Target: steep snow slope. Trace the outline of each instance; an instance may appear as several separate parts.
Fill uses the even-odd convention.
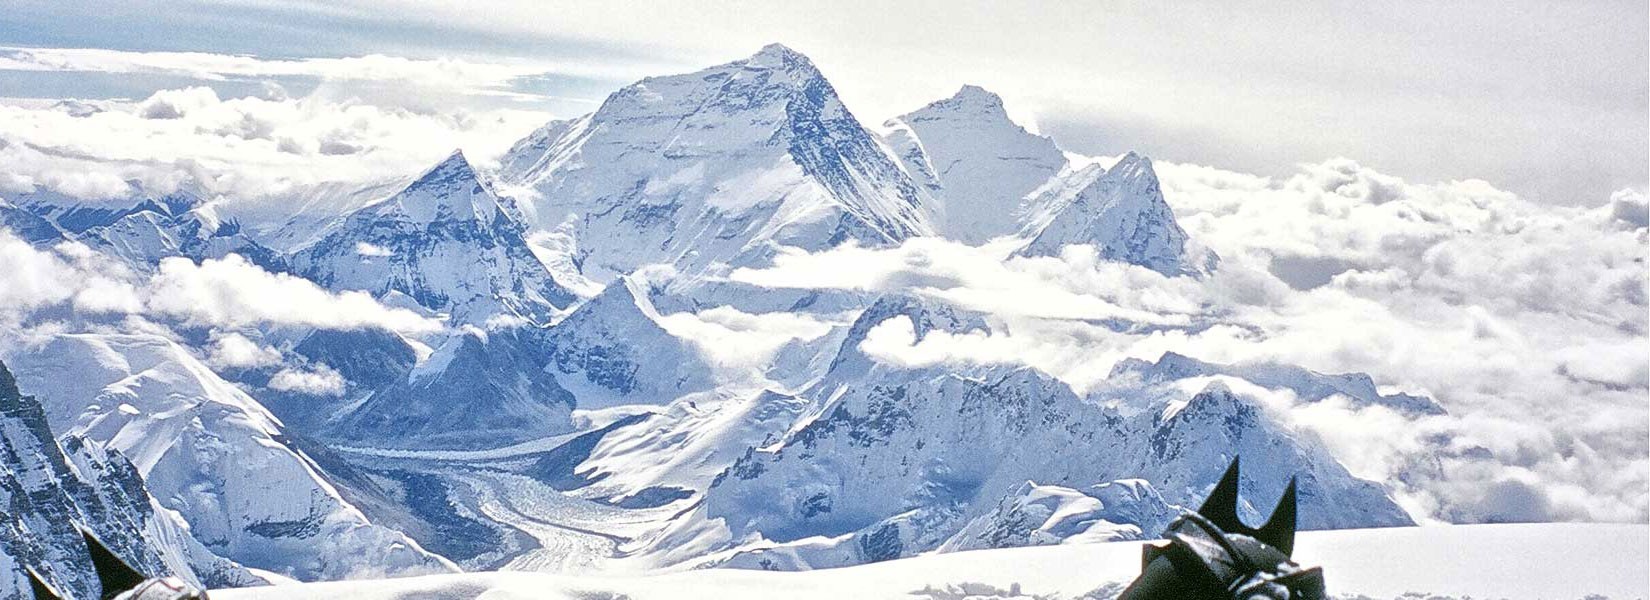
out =
[[[788,569],[844,565],[902,557],[936,548],[1027,480],[1058,485],[1089,485],[1127,478],[1148,479],[1169,503],[1187,504],[1207,493],[1233,454],[1246,458],[1244,489],[1274,499],[1290,475],[1300,476],[1301,523],[1306,528],[1407,525],[1411,521],[1379,485],[1352,477],[1314,437],[1289,429],[1255,402],[1216,383],[1192,397],[1172,396],[1130,415],[1081,400],[1065,384],[1031,368],[906,368],[879,362],[859,350],[866,331],[886,321],[906,320],[920,333],[938,328],[958,334],[983,328],[982,318],[922,300],[892,297],[870,308],[852,328],[828,374],[801,395],[809,400],[809,411],[781,441],[757,448],[734,464],[706,491],[704,503],[652,542],[665,563],[693,559],[687,552],[726,551],[711,560],[741,566]]]
[[[574,577],[502,572],[215,591],[212,596],[226,600],[318,600],[347,597],[359,600],[418,598],[558,599],[627,598],[634,600],[736,600],[773,598],[777,589],[790,599],[943,600],[1111,600],[1139,573],[1141,550],[1138,541],[965,552],[921,557],[839,569],[784,573],[734,570],[705,570],[644,577]],[[1650,557],[1646,542],[1650,532],[1644,525],[1532,524],[1425,527],[1309,532],[1299,535],[1294,556],[1303,563],[1324,567],[1329,592],[1337,598],[1464,600],[1469,597],[1520,600],[1580,599],[1594,595],[1617,600],[1650,597],[1644,564]]]
[[[573,428],[570,417],[576,399],[543,370],[542,344],[534,340],[536,332],[527,328],[489,331],[463,330],[448,338],[433,354],[402,376],[377,389],[321,427],[328,439],[351,445],[388,448],[462,448],[497,447],[566,432]]]
[[[977,245],[993,237],[1017,233],[1022,199],[1060,172],[1068,160],[1051,139],[1033,134],[1010,120],[998,95],[968,84],[951,97],[885,122],[887,141],[914,180],[931,184],[940,200],[941,212],[936,227],[941,236]]]
[[[150,573],[174,573],[188,581],[221,587],[259,584],[263,581],[238,565],[212,554],[189,536],[174,514],[157,508],[134,467],[118,454],[109,454],[95,444],[73,436],[60,445],[51,435],[43,408],[35,397],[20,394],[10,371],[0,363],[0,508],[0,574],[0,598],[31,598],[22,568],[31,567],[52,585],[75,598],[96,598],[97,581],[76,527],[85,527],[131,564]]]
[[[29,210],[18,206],[0,197],[0,226],[10,231],[20,239],[33,245],[48,245],[67,239],[63,232],[53,223]]]
[[[535,224],[548,231],[569,222],[579,243],[573,260],[587,277],[606,283],[647,263],[671,263],[683,272],[698,273],[718,263],[744,264],[768,257],[776,243],[816,250],[850,241],[877,246],[931,233],[929,200],[840,102],[832,86],[806,57],[776,43],[750,57],[694,73],[644,79],[609,96],[596,112],[570,123],[556,122],[529,136],[503,159],[505,181],[530,187]]]
[[[627,277],[616,280],[595,298],[582,305],[548,332],[550,352],[548,369],[561,385],[572,392],[580,408],[589,409],[625,404],[664,404],[687,393],[709,389],[716,383],[711,368],[692,344],[670,333],[661,323],[661,316],[637,281]]]
[[[575,295],[555,281],[524,240],[525,228],[480,179],[462,153],[455,152],[394,196],[349,214],[317,241],[297,251],[291,260],[295,271],[329,288],[365,290],[377,295],[396,290],[430,309],[449,312],[457,322],[481,324],[494,317],[509,317],[544,323],[575,300]]]
[[[374,525],[342,499],[308,459],[288,446],[279,422],[246,394],[218,377],[174,342],[151,335],[64,334],[14,357],[20,383],[38,392],[53,428],[103,444],[129,458],[161,505],[183,516],[192,535],[215,553],[249,566],[304,579],[331,579],[372,573],[393,574],[425,573],[450,569],[451,564],[428,553],[400,533]]]
[[[1030,240],[1020,253],[1030,256],[1057,256],[1065,245],[1086,244],[1095,246],[1102,258],[1141,265],[1169,276],[1205,273],[1214,268],[1216,259],[1212,252],[1189,245],[1187,236],[1175,220],[1173,213],[1163,196],[1159,182],[1148,158],[1130,152],[1104,173],[1070,195],[1057,193],[1041,211],[1041,220],[1029,224]],[[1090,175],[1080,172],[1073,175],[1084,181]]]

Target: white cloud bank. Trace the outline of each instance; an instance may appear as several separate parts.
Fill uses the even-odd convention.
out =
[[[267,385],[271,389],[282,391],[297,392],[317,396],[340,396],[344,391],[347,384],[341,374],[325,365],[315,365],[311,369],[288,368],[280,370],[272,376]]]
[[[1293,177],[1273,179],[1194,166],[1157,163],[1166,196],[1190,234],[1223,255],[1221,269],[1203,281],[1164,277],[1143,268],[1096,261],[1092,249],[1073,247],[1057,258],[1008,258],[1005,249],[923,239],[882,251],[848,247],[819,253],[781,255],[771,268],[735,271],[731,279],[772,287],[820,287],[926,295],[992,315],[991,331],[930,334],[918,344],[907,320],[894,318],[874,328],[862,347],[870,355],[897,364],[1027,364],[1049,372],[1085,393],[1101,389],[1112,364],[1124,357],[1156,358],[1168,349],[1214,362],[1278,361],[1326,372],[1368,372],[1384,387],[1434,396],[1452,413],[1445,417],[1410,419],[1383,409],[1354,409],[1343,403],[1272,403],[1290,420],[1321,435],[1359,474],[1388,482],[1416,516],[1453,521],[1580,519],[1635,521],[1650,519],[1650,366],[1650,338],[1647,334],[1646,208],[1641,191],[1625,190],[1592,208],[1540,207],[1479,181],[1415,185],[1341,159],[1305,166]],[[1113,319],[1151,326],[1116,330],[1102,324]]]
[[[49,311],[69,309],[90,314],[133,315],[174,320],[190,325],[232,329],[264,325],[284,325],[332,329],[378,328],[409,333],[425,333],[441,330],[442,323],[408,310],[383,306],[365,292],[330,292],[301,277],[267,272],[237,255],[195,263],[179,256],[162,260],[155,275],[140,277],[76,243],[62,243],[48,250],[37,249],[0,228],[0,273],[4,273],[5,285],[0,286],[0,325],[17,325],[34,316],[53,316]],[[260,352],[247,339],[219,338],[216,353],[230,364],[256,362]]]

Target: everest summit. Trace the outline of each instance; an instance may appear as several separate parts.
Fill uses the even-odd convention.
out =
[[[573,260],[589,278],[604,283],[647,263],[666,263],[691,274],[719,264],[750,265],[767,259],[779,245],[819,251],[850,240],[868,246],[894,245],[912,236],[932,234],[930,199],[913,183],[839,100],[834,89],[807,57],[775,43],[748,58],[689,74],[644,79],[611,94],[596,112],[570,122],[553,123],[522,141],[503,160],[505,181],[530,187],[535,224],[548,230],[568,222],[580,243]]]

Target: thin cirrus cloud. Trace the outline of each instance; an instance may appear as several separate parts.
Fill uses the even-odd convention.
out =
[[[1647,170],[1646,4],[1625,0],[1560,5],[1520,0],[1497,7],[1410,2],[1291,5],[1240,2],[1176,4],[858,2],[749,4],[732,11],[720,2],[616,5],[595,11],[567,2],[498,2],[485,9],[425,0],[353,0],[344,2],[238,3],[205,8],[186,0],[170,0],[157,10],[137,10],[112,2],[59,3],[21,2],[0,31],[0,43],[35,48],[107,48],[155,54],[149,58],[102,57],[110,63],[168,60],[224,64],[211,69],[337,77],[373,54],[413,57],[418,65],[442,61],[474,65],[457,78],[493,92],[578,100],[534,105],[564,118],[586,111],[614,88],[644,76],[683,71],[744,56],[766,43],[783,42],[813,57],[857,115],[872,124],[948,95],[965,82],[986,86],[1073,152],[1110,155],[1132,150],[1165,159],[1288,177],[1295,165],[1345,154],[1414,180],[1488,179],[1540,203],[1596,206],[1621,187],[1646,187]],[[492,63],[544,69],[501,90]],[[245,56],[290,57],[248,67]],[[237,58],[177,57],[179,50]]]
[[[545,122],[545,113],[513,109],[475,110],[456,108],[431,112],[366,102],[354,97],[335,99],[318,92],[299,98],[286,97],[278,87],[269,95],[221,98],[211,87],[196,87],[158,91],[139,101],[82,101],[58,103],[0,103],[0,197],[44,190],[90,200],[113,199],[122,201],[132,193],[132,180],[149,193],[166,193],[186,184],[205,198],[226,197],[229,212],[269,209],[279,221],[299,209],[289,200],[325,184],[359,186],[414,174],[460,147],[477,161],[500,155],[520,134]]]
[[[476,95],[491,95],[529,101],[541,99],[536,95],[513,90],[517,80],[549,74],[592,76],[608,73],[601,68],[584,63],[557,64],[533,63],[478,62],[450,58],[416,59],[378,54],[348,57],[282,59],[204,52],[142,52],[93,48],[37,48],[0,46],[0,71],[87,73],[176,76],[208,82],[220,82],[235,79],[270,80],[299,77],[338,82],[397,82],[410,87],[432,87]]]

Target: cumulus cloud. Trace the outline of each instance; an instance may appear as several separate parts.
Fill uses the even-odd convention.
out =
[[[358,255],[365,257],[382,257],[389,256],[393,253],[389,249],[363,241],[356,244],[355,248]]]
[[[265,325],[285,325],[334,329],[379,328],[409,333],[423,333],[441,330],[441,322],[406,309],[386,307],[365,292],[330,292],[307,280],[287,274],[270,273],[237,255],[197,263],[182,257],[163,258],[155,273],[144,278],[78,243],[66,242],[49,249],[37,249],[0,227],[0,273],[5,273],[5,285],[0,287],[0,319],[15,326],[36,313],[64,308],[88,314],[134,315],[177,320],[190,325],[235,329]],[[259,355],[232,335],[218,338],[216,352],[232,360]]]
[[[324,365],[314,365],[304,369],[289,368],[278,371],[270,380],[267,385],[271,389],[282,391],[295,392],[317,396],[338,396],[342,394],[346,385],[344,378],[336,371]]]
[[[142,304],[137,292],[128,281],[134,275],[116,263],[103,259],[81,244],[65,242],[46,250],[38,249],[14,236],[9,229],[0,228],[0,272],[5,274],[4,285],[0,285],[0,322],[17,323],[32,312],[65,303],[92,312],[135,312]]]
[[[245,368],[271,366],[280,363],[282,354],[274,348],[260,344],[239,333],[230,332],[214,335],[207,359],[208,364],[217,367]]]
[[[708,356],[714,364],[727,369],[745,370],[758,369],[771,363],[775,355],[783,346],[794,341],[812,341],[830,332],[831,324],[806,314],[777,312],[757,314],[746,313],[731,307],[722,306],[694,312],[680,312],[662,316],[658,322],[671,334],[690,341]]]
[[[1334,400],[1309,404],[1268,396],[1290,423],[1318,433],[1357,474],[1388,483],[1401,502],[1423,520],[1496,521],[1536,518],[1642,521],[1650,517],[1650,462],[1645,397],[1650,387],[1645,228],[1637,223],[1642,195],[1629,189],[1592,208],[1534,205],[1480,180],[1414,184],[1338,158],[1280,179],[1189,165],[1157,164],[1166,196],[1189,233],[1223,256],[1221,269],[1204,280],[1164,277],[1143,269],[1095,260],[1092,250],[1074,246],[1058,257],[1025,260],[993,246],[970,247],[934,240],[914,240],[886,250],[855,248],[779,255],[772,267],[735,271],[730,278],[769,287],[825,287],[929,296],[991,315],[989,329],[962,333],[932,332],[918,343],[908,320],[897,317],[874,327],[861,348],[874,358],[899,365],[1027,363],[1088,394],[1104,388],[1110,367],[1125,356],[1154,360],[1168,350],[1216,362],[1275,361],[1327,372],[1369,372],[1385,389],[1433,395],[1452,413],[1445,417],[1414,418]]]
[[[330,292],[305,279],[286,274],[271,274],[236,254],[222,259],[209,259],[197,264],[187,258],[175,257],[162,260],[156,273],[147,285],[147,308],[157,313],[179,318],[192,323],[231,327],[253,326],[262,323],[276,323],[336,329],[354,329],[372,327],[408,332],[427,332],[439,330],[441,323],[405,309],[387,308],[366,293],[357,291]]]

